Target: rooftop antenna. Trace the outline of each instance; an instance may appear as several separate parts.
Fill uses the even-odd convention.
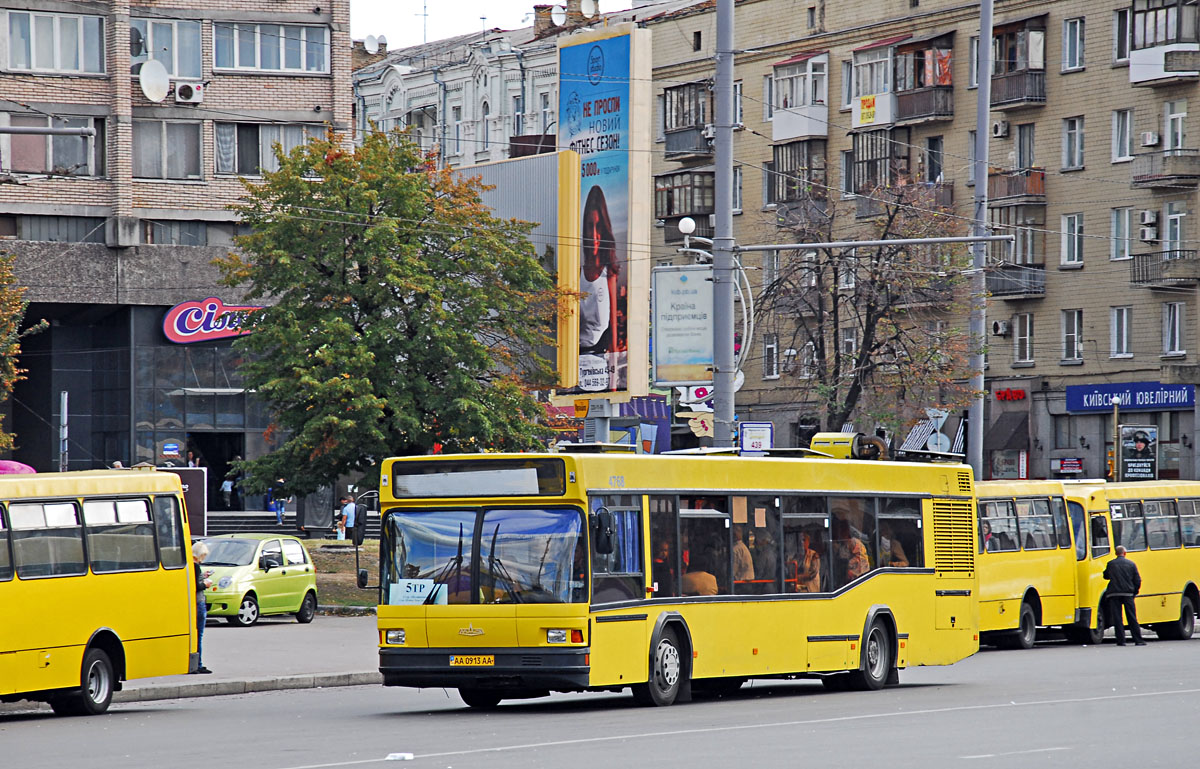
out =
[[[567,19],[566,9],[560,5],[554,5],[551,10],[551,20],[555,27],[563,26]]]
[[[367,54],[375,54],[379,49],[379,45],[378,38],[373,35],[368,35],[364,41],[364,49]]]
[[[423,4],[423,12],[419,14],[413,14],[424,18],[423,19],[423,44],[428,42],[427,34],[428,6],[428,1],[426,0]]]

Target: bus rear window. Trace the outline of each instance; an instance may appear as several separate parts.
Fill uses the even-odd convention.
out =
[[[398,462],[393,465],[393,497],[398,498],[445,498],[523,496],[558,496],[565,493],[565,463],[558,459],[527,459],[506,459],[456,461],[439,460],[412,462]]]

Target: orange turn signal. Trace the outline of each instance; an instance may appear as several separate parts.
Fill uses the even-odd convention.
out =
[[[584,639],[582,630],[576,629],[571,629],[571,643],[582,643]]]

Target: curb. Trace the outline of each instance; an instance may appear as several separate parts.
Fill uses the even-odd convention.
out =
[[[146,686],[129,688],[114,694],[113,703],[139,702],[200,697],[219,696],[281,690],[323,688],[382,684],[382,676],[378,671],[314,674],[241,680],[234,680]]]

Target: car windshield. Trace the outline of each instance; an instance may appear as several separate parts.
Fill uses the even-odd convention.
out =
[[[209,556],[205,559],[204,564],[210,566],[235,566],[248,565],[252,563],[258,544],[258,540],[232,539],[208,539],[204,542],[209,546]]]
[[[587,601],[582,511],[577,508],[492,508],[486,509],[406,511],[386,515],[383,540],[384,602],[389,604],[452,603],[563,603]]]

